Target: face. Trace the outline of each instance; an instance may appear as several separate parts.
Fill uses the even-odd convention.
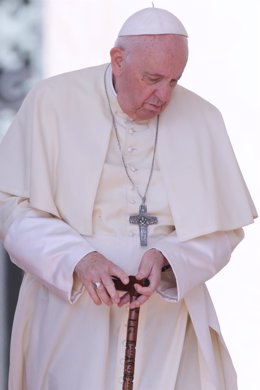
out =
[[[130,117],[135,120],[145,120],[153,118],[162,112],[169,102],[173,90],[181,76],[185,67],[188,55],[187,40],[185,37],[170,35],[160,35],[156,36],[150,36],[134,37],[135,41],[132,42],[123,49],[114,47],[111,51],[111,61],[115,87],[117,94],[118,101],[123,111]]]

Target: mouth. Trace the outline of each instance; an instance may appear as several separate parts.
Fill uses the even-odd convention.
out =
[[[162,110],[164,106],[163,104],[158,104],[160,105],[156,104],[147,102],[143,105],[147,107],[147,108],[151,108],[150,109],[158,111],[158,110]]]

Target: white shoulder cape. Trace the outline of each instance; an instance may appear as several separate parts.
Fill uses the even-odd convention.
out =
[[[109,142],[112,123],[104,89],[104,73],[107,65],[102,65],[56,76],[39,83],[28,95],[0,146],[0,191],[13,195],[29,199],[32,207],[48,212],[65,221],[81,234],[92,235],[92,212],[98,185]],[[217,231],[230,230],[252,223],[257,214],[238,166],[220,113],[214,106],[181,86],[176,86],[171,101],[161,116],[157,152],[158,165],[162,173],[176,229],[177,238],[182,241]]]

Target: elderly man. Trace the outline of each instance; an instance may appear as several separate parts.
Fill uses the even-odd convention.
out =
[[[227,264],[233,250],[243,237],[242,226],[252,223],[256,212],[236,162],[220,113],[211,104],[177,84],[182,75],[188,58],[187,33],[181,22],[168,11],[148,7],[131,16],[123,25],[111,54],[111,63],[54,77],[40,83],[28,95],[1,145],[0,156],[0,197],[1,237],[12,260],[25,271],[14,322],[12,339],[9,390],[120,390],[122,386],[123,366],[129,295],[117,291],[112,278],[117,277],[127,286],[130,275],[149,279],[149,286],[134,285],[140,296],[130,304],[130,308],[141,307],[137,348],[134,390],[236,390],[236,377],[232,363],[221,336],[217,319],[205,283]]]

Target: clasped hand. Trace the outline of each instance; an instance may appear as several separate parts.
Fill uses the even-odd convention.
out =
[[[103,303],[107,305],[117,304],[120,307],[129,302],[129,294],[127,293],[120,297],[119,293],[116,289],[113,282],[112,277],[115,276],[120,279],[123,284],[127,285],[129,282],[129,276],[118,266],[98,252],[91,252],[79,261],[79,262],[75,268],[75,272],[80,281],[85,285],[87,291],[95,304],[99,305]],[[140,295],[135,301],[130,304],[130,309],[138,307],[148,300],[151,295],[155,292],[159,285],[161,280],[161,269],[168,262],[159,250],[153,249],[149,249],[142,257],[136,278],[138,281],[146,277],[150,283],[148,287],[143,287],[139,284],[135,284],[135,289]],[[98,288],[95,286],[95,282],[101,282]]]

